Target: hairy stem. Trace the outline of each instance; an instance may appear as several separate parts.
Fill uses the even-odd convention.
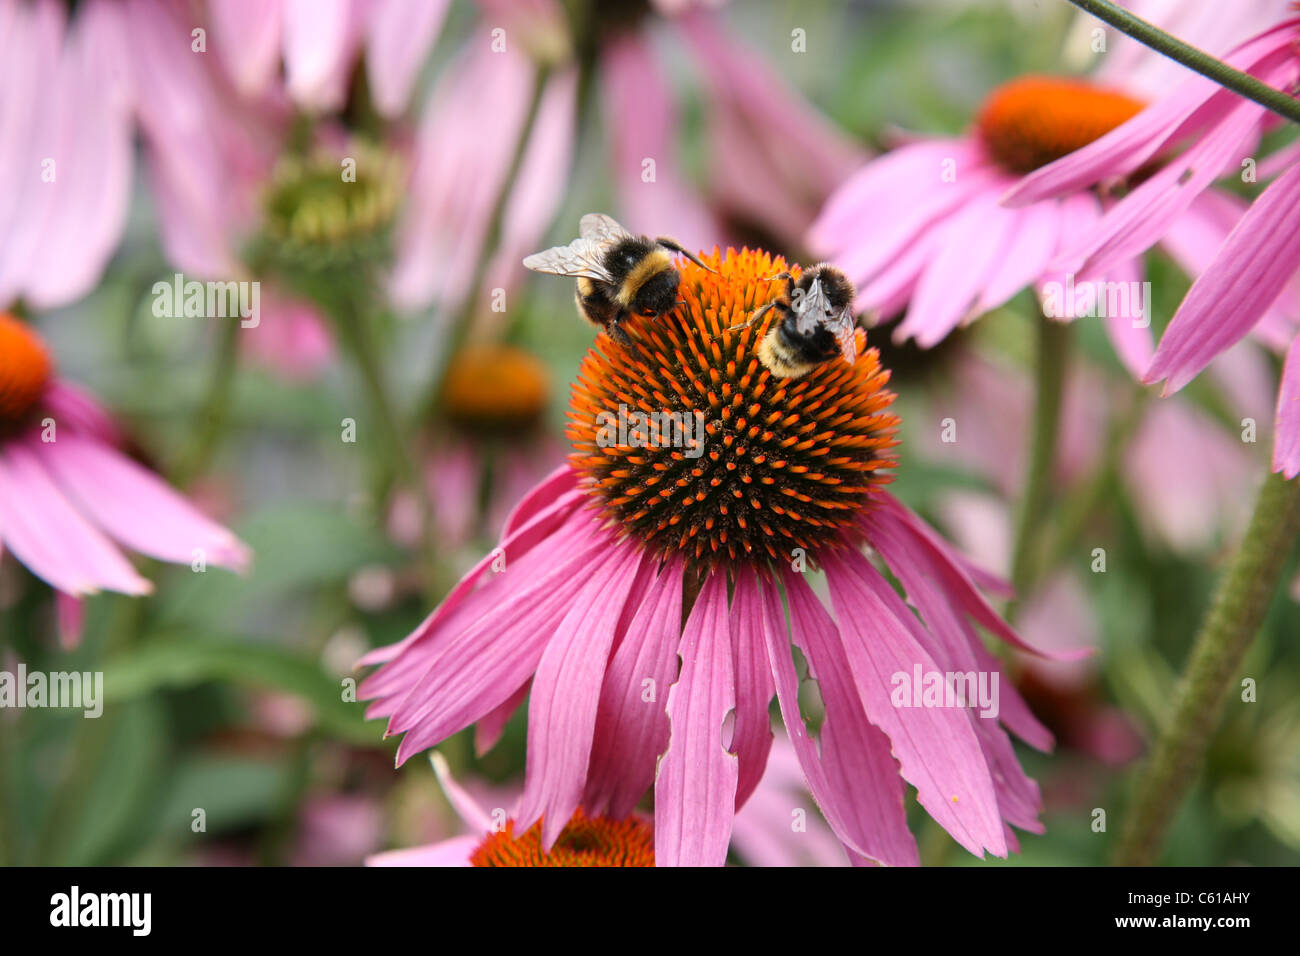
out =
[[[1228,692],[1238,678],[1240,664],[1255,637],[1281,581],[1288,554],[1300,534],[1300,483],[1270,472],[1260,492],[1246,532],[1223,577],[1210,610],[1195,641],[1171,712],[1162,727],[1157,745],[1141,773],[1116,854],[1116,863],[1127,866],[1150,865],[1156,861],[1176,812],[1194,782],[1211,737],[1218,724]]]
[[[1060,429],[1060,416],[1071,330],[1068,324],[1044,318],[1039,321],[1036,363],[1036,386],[1029,457],[1021,507],[1018,518],[1013,556],[1012,577],[1017,603],[1027,597],[1036,580],[1040,564],[1043,520],[1051,497],[1051,485]],[[1008,614],[1014,614],[1014,603]]]

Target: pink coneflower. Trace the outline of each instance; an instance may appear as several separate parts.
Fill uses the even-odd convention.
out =
[[[1175,91],[1090,146],[1031,175],[1008,198],[1009,203],[1035,202],[1111,178],[1130,175],[1163,151],[1190,141],[1186,149],[1131,192],[1067,251],[1074,260],[1086,260],[1085,268],[1098,267],[1144,250],[1172,229],[1179,214],[1219,177],[1239,170],[1271,116],[1264,107],[1227,90],[1202,76],[1192,76]],[[1181,389],[1218,355],[1265,321],[1274,305],[1295,291],[1293,280],[1300,266],[1300,164],[1288,153],[1287,166],[1251,205],[1194,283],[1166,331],[1143,381],[1166,381],[1166,394]],[[1300,79],[1300,55],[1296,55],[1300,18],[1292,17],[1240,45],[1224,61],[1279,89],[1292,89]],[[1272,467],[1291,479],[1300,473],[1300,336],[1290,343],[1278,399]]]
[[[518,826],[515,819],[506,817],[504,808],[486,807],[453,778],[444,759],[436,752],[431,758],[444,793],[468,832],[430,845],[385,852],[366,858],[367,866],[396,867],[653,867],[655,862],[652,822],[637,813],[618,820],[602,816],[591,817],[578,808],[555,840],[543,847],[540,823],[528,828]]]
[[[1038,832],[1038,790],[1020,769],[1001,723],[1032,745],[1046,750],[1052,740],[1005,681],[996,718],[963,705],[913,706],[896,691],[913,676],[968,672],[993,680],[998,664],[975,634],[976,622],[1016,646],[1025,646],[979,592],[1000,585],[963,559],[885,489],[897,424],[876,351],[863,348],[853,365],[835,360],[798,379],[776,379],[759,363],[755,348],[773,321],[733,331],[776,292],[766,279],[786,265],[763,252],[711,254],[715,274],[688,264],[679,293],[685,303],[659,322],[629,321],[630,347],[602,337],[583,361],[569,411],[574,456],[518,504],[501,541],[411,636],[362,660],[383,665],[360,689],[392,734],[403,734],[398,763],[476,722],[489,741],[530,691],[526,779],[515,830],[541,823],[542,847],[551,847],[577,809],[621,820],[654,785],[655,853],[659,865],[722,864],[734,816],[761,779],[771,741],[768,706],[775,693],[811,791],[840,840],[858,861],[915,864],[918,850],[904,820],[904,779],[916,786],[921,804],[971,853],[1005,855],[1016,843],[1007,824]],[[826,705],[818,751],[799,711],[791,640],[800,648]],[[863,553],[870,546],[904,587],[910,608]],[[670,413],[681,428],[636,425],[638,415]],[[829,608],[802,571],[821,570],[830,594]],[[618,436],[620,413],[640,435]],[[678,440],[699,421],[698,441]]]
[[[140,576],[113,542],[163,561],[190,564],[196,561],[241,570],[249,560],[249,550],[226,529],[212,522],[154,475],[116,450],[116,431],[92,397],[56,378],[45,346],[31,329],[8,315],[0,314],[0,543],[32,572],[68,597],[77,598],[104,590],[136,595],[148,593],[152,585]]]

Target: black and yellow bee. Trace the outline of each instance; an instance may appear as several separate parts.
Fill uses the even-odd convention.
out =
[[[758,359],[775,376],[787,379],[802,376],[816,366],[839,355],[850,365],[856,361],[857,348],[853,310],[855,291],[853,283],[838,269],[825,263],[803,270],[797,282],[788,271],[775,276],[770,281],[784,281],[786,286],[779,296],[758,309],[747,322],[731,328],[738,329],[759,323],[770,310],[778,310],[778,318],[772,324],[757,349]]]
[[[573,277],[577,280],[576,302],[581,315],[622,343],[631,341],[619,324],[633,314],[656,319],[676,307],[680,274],[675,265],[673,253],[680,254],[703,268],[709,267],[668,236],[652,239],[630,233],[608,215],[590,212],[580,220],[580,237],[566,246],[558,246],[529,256],[522,261],[527,268],[543,273]]]

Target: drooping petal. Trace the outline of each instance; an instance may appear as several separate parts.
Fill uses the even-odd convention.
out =
[[[527,759],[524,790],[515,823],[522,833],[540,818],[543,822],[542,845],[548,851],[578,808],[586,780],[603,678],[624,602],[643,558],[636,546],[622,545],[613,550],[592,577],[589,587],[604,598],[588,604],[578,601],[549,640],[537,666],[529,706]]]
[[[107,446],[87,437],[66,433],[42,448],[42,461],[67,496],[79,505],[80,509],[115,540],[132,549],[164,561],[190,564],[198,551],[206,562],[238,570],[245,568],[252,553],[231,532],[206,517],[158,477]]]
[[[773,680],[761,627],[762,606],[758,586],[753,574],[745,570],[738,570],[730,615],[730,633],[736,683],[736,707],[731,750],[737,756],[739,767],[737,810],[742,806],[762,780],[773,738],[769,708],[774,692]]]
[[[679,557],[667,563],[644,593],[636,613],[611,658],[603,683],[583,805],[589,814],[605,813],[617,819],[627,816],[654,782],[656,761],[668,746],[670,727],[665,707],[667,694],[678,674],[677,648],[680,643],[683,566]]]
[[[721,866],[725,863],[734,814],[738,776],[738,759],[724,748],[722,737],[724,719],[735,706],[735,685],[727,620],[727,587],[725,574],[711,573],[706,580],[684,628],[679,651],[683,666],[677,683],[670,689],[667,706],[671,730],[669,748],[660,761],[655,787],[655,857],[657,866]]]
[[[67,499],[41,464],[38,450],[12,440],[0,447],[0,532],[8,549],[31,571],[61,591],[76,596],[92,594],[104,589],[134,595],[149,593],[153,586],[139,575],[121,553]]]
[[[784,576],[794,642],[804,650],[812,677],[816,678],[827,713],[821,729],[822,761],[828,786],[837,792],[836,805],[852,813],[854,832],[865,845],[866,857],[890,866],[914,866],[920,862],[914,838],[907,827],[904,803],[905,788],[899,765],[891,753],[890,738],[869,719],[858,692],[842,637],[835,624],[801,574],[786,569]]]
[[[979,857],[985,849],[997,856],[1006,856],[1007,847],[995,788],[970,716],[964,708],[895,706],[892,697],[897,687],[896,675],[906,675],[909,681],[918,666],[922,674],[938,673],[935,663],[910,633],[902,616],[912,614],[883,579],[858,552],[848,551],[826,557],[825,569],[848,660],[862,703],[872,723],[887,733],[905,778],[917,788],[919,802],[959,843]]]

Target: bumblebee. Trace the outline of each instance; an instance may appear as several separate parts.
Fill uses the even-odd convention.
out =
[[[769,310],[777,310],[778,317],[757,347],[758,360],[776,377],[791,378],[802,376],[819,364],[840,355],[850,366],[856,359],[855,321],[852,308],[855,292],[853,284],[838,268],[825,264],[819,264],[803,271],[797,281],[786,271],[767,281],[784,281],[785,289],[778,297],[758,309],[747,322],[731,328],[740,329],[760,322]]]
[[[673,254],[680,254],[708,271],[712,270],[673,239],[666,237],[652,239],[630,233],[608,215],[590,212],[580,220],[580,237],[566,246],[559,246],[528,256],[522,263],[529,269],[543,273],[573,277],[577,279],[576,301],[580,314],[618,341],[628,345],[630,339],[619,324],[632,314],[657,319],[676,306],[680,274],[675,265]]]

